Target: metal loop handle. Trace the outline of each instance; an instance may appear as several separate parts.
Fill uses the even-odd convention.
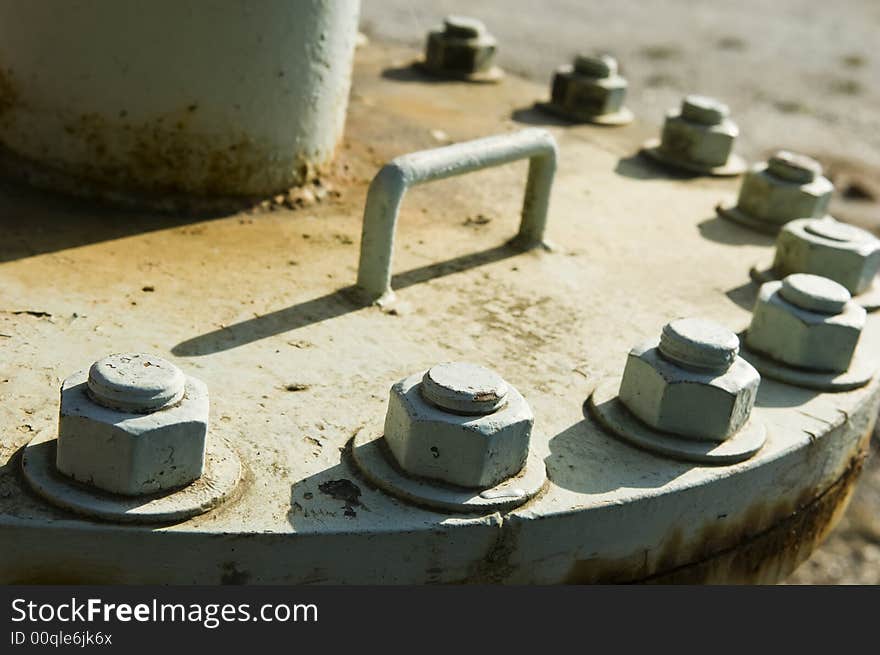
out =
[[[552,135],[544,129],[526,129],[515,133],[499,135],[408,154],[394,159],[383,167],[371,182],[365,206],[357,284],[370,300],[382,304],[392,300],[391,267],[396,225],[403,196],[409,187],[434,180],[446,178],[526,158],[530,161],[519,231],[513,242],[524,250],[543,246],[550,192],[556,168],[557,144]]]

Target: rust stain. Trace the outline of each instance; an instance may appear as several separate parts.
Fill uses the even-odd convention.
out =
[[[685,544],[680,528],[675,528],[667,540],[655,566],[650,565],[647,551],[624,558],[580,560],[574,564],[565,582],[574,584],[635,582],[669,584],[768,584],[782,580],[801,564],[824,539],[844,513],[868,452],[863,447],[851,460],[843,475],[818,497],[809,489],[801,492],[796,502],[760,503],[751,507],[742,519],[731,525],[714,523],[705,527],[691,544]]]
[[[11,70],[0,68],[0,116],[2,116],[16,107],[19,103],[19,95],[17,87],[13,79]]]
[[[516,551],[522,522],[503,521],[496,539],[491,548],[485,557],[473,563],[465,579],[458,582],[470,584],[498,584],[509,578],[515,571],[517,567],[511,560]]]
[[[190,193],[207,195],[240,194],[264,194],[303,181],[310,171],[300,159],[293,159],[284,174],[268,175],[267,170],[278,170],[272,164],[277,155],[270,147],[258,144],[244,135],[221,142],[216,136],[197,132],[191,125],[192,117],[198,113],[198,105],[189,104],[179,110],[141,122],[127,120],[127,111],[115,121],[94,113],[79,115],[66,124],[65,133],[88,148],[92,157],[89,163],[76,165],[76,175],[93,183],[160,194]]]
[[[187,103],[174,111],[143,121],[132,119],[128,110],[122,109],[113,117],[91,112],[68,117],[63,124],[64,138],[74,150],[81,150],[75,162],[52,156],[52,144],[43,144],[39,161],[13,147],[4,146],[1,159],[4,172],[25,180],[36,186],[120,204],[186,212],[236,211],[257,205],[268,197],[311,182],[319,187],[333,188],[329,183],[345,163],[334,162],[335,152],[322,159],[315,153],[279,153],[277,147],[256,141],[243,133],[236,135],[233,126],[222,137],[200,131],[194,123],[202,110],[197,104]],[[0,116],[21,104],[10,76],[0,68]]]

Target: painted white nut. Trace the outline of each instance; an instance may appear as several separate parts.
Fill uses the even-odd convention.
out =
[[[496,40],[486,29],[481,21],[471,18],[459,16],[447,16],[442,27],[429,32],[426,45],[425,58],[425,65],[428,69],[442,73],[469,74],[487,71],[492,67],[497,46]]]
[[[666,325],[660,339],[633,348],[629,353],[618,398],[639,419],[655,429],[689,438],[704,440],[723,440],[732,436],[747,422],[756,397],[760,376],[752,366],[738,355],[739,341],[734,333],[715,323],[699,319],[680,319]]]
[[[866,321],[866,310],[853,301],[846,288],[830,279],[808,274],[791,274],[783,280],[765,283],[760,289],[750,326],[746,336],[746,343],[749,348],[792,366],[818,371],[844,372],[848,369]]]
[[[756,164],[745,174],[736,206],[748,215],[771,223],[780,224],[800,218],[821,217],[826,216],[834,187],[830,181],[822,175],[821,165],[811,158],[780,150],[765,163]]]
[[[78,481],[108,492],[134,496],[148,494],[183,486],[199,478],[203,472],[208,424],[209,406],[207,387],[199,380],[186,376],[173,364],[161,358],[142,354],[117,354],[97,361],[88,372],[81,371],[67,378],[62,385],[56,463],[58,471]]]
[[[680,110],[672,110],[667,113],[661,137],[660,149],[671,157],[705,166],[721,166],[727,162],[734,146],[734,142],[739,133],[739,128],[729,117],[729,110],[727,106],[713,99],[695,95],[690,95],[684,98]]]
[[[494,372],[476,365],[463,363],[448,363],[435,366],[424,373],[412,375],[394,384],[391,389],[385,424],[385,441],[398,464],[406,473],[471,488],[489,488],[518,473],[526,462],[534,419],[533,413],[523,397]]]
[[[617,61],[609,56],[590,56],[578,55],[573,64],[560,67],[554,74],[551,90],[551,103],[570,114],[601,115],[620,111],[624,104],[627,88],[627,81],[617,73],[618,68]]]
[[[880,241],[870,233],[854,226],[848,225],[828,217],[792,220],[784,226],[777,237],[775,257],[773,267],[780,276],[786,276],[792,273],[808,273],[828,278],[842,285],[853,295],[858,295],[870,287],[880,267]]]

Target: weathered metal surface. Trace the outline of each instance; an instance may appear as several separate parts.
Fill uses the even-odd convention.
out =
[[[880,401],[877,380],[852,391],[828,395],[763,379],[752,414],[767,427],[767,443],[753,458],[731,466],[701,466],[657,456],[623,443],[584,415],[584,402],[599,379],[619,371],[628,350],[678,316],[702,315],[738,331],[747,327],[756,289],[748,279],[748,263],[770,257],[773,240],[714,217],[717,197],[736,190],[732,181],[712,178],[667,179],[634,156],[649,130],[636,124],[619,130],[548,126],[561,148],[547,236],[558,249],[520,252],[505,245],[519,214],[521,166],[500,167],[414,190],[401,213],[395,286],[400,302],[392,313],[353,300],[348,282],[358,265],[357,238],[369,180],[386,160],[434,145],[438,129],[457,142],[512,128],[508,115],[536,122],[541,116],[524,109],[543,89],[512,77],[497,86],[419,84],[382,71],[399,69],[414,53],[368,45],[360,51],[339,181],[342,197],[301,210],[229,215],[199,221],[69,205],[25,190],[0,188],[0,217],[6,237],[0,248],[4,293],[0,313],[0,479],[0,579],[9,582],[323,583],[636,581],[701,565],[693,580],[778,580],[808,551],[839,510]],[[53,435],[57,427],[56,387],[64,376],[108,352],[148,349],[168,357],[209,384],[212,429],[240,454],[245,469],[236,495],[213,511],[175,524],[147,527],[86,520],[56,508],[27,491],[19,473],[19,450],[36,435]],[[545,489],[515,510],[456,515],[407,502],[370,485],[342,450],[370,422],[383,420],[388,384],[438,361],[478,361],[496,370],[528,400],[536,419],[531,448],[546,466],[549,481]],[[870,358],[880,354],[880,323],[869,314],[862,342]]]
[[[292,2],[272,0],[257,3],[210,0],[158,0],[146,6],[130,0],[94,0],[60,4],[0,2],[0,137],[8,171],[27,176],[32,182],[69,192],[146,205],[197,204],[200,197],[266,196],[305,182],[333,158],[344,126],[359,8],[358,0]]]

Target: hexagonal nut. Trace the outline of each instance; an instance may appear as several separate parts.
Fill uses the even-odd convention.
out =
[[[138,414],[106,408],[92,401],[87,390],[87,371],[81,371],[66,379],[62,385],[56,467],[62,473],[78,481],[109,492],[126,495],[141,495],[163,491],[186,485],[200,477],[204,469],[205,449],[209,415],[208,391],[206,385],[195,378],[186,377],[184,398],[175,405],[147,414]]]
[[[628,355],[619,393],[619,399],[636,417],[649,426],[658,430],[698,440],[723,440],[733,435],[748,421],[760,381],[760,375],[750,364],[738,356],[724,374],[692,370],[671,363],[661,355],[658,348],[659,340],[634,347]]]
[[[551,103],[568,113],[595,116],[617,112],[623,107],[627,88],[626,80],[618,75],[601,78],[592,77],[576,72],[572,66],[563,66],[555,72],[551,92]]]
[[[420,388],[423,375],[419,372],[392,385],[385,423],[385,440],[398,465],[409,474],[471,488],[489,488],[518,473],[526,462],[534,419],[533,413],[523,397],[513,387],[508,387],[506,404],[494,412],[484,415],[461,415],[441,410],[423,398]]]
[[[452,37],[441,30],[435,30],[428,33],[425,55],[425,66],[433,71],[465,74],[481,72],[489,70],[492,66],[498,42],[492,36],[485,34],[471,38]]]
[[[826,216],[834,187],[830,181],[823,176],[818,176],[810,182],[801,184],[781,179],[767,171],[767,163],[758,163],[746,173],[740,191],[737,203],[738,208],[752,216],[770,222],[780,224],[799,218],[819,217]]]
[[[771,281],[761,286],[750,326],[746,335],[746,345],[757,352],[792,366],[818,371],[843,372],[848,369],[866,320],[866,310],[853,301],[847,302],[841,314],[831,315],[802,309],[785,299],[780,292],[783,281]]]
[[[847,233],[851,233],[855,238],[847,240],[827,237],[814,233],[815,225],[842,225],[831,219],[794,219],[785,224],[777,238],[773,267],[780,277],[795,273],[808,273],[828,278],[842,285],[853,295],[858,295],[870,287],[880,268],[880,241],[867,232],[844,224]]]
[[[738,127],[731,119],[725,119],[715,125],[706,125],[686,120],[677,112],[673,111],[667,115],[662,132],[660,148],[671,157],[708,166],[720,166],[726,163],[732,151],[735,140],[739,133]]]

